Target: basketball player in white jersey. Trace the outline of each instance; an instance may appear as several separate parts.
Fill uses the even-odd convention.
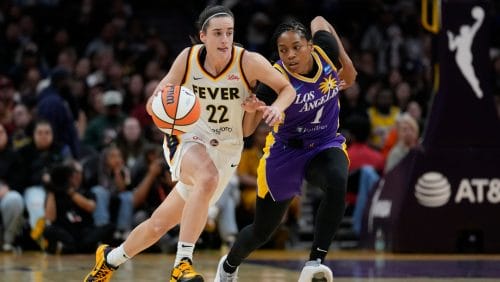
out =
[[[205,225],[209,206],[217,201],[239,162],[241,152],[243,148],[243,136],[249,136],[253,131],[254,119],[261,119],[255,114],[256,110],[262,111],[264,119],[269,125],[273,125],[281,120],[282,112],[295,100],[295,91],[285,78],[262,56],[233,45],[234,17],[230,10],[222,6],[213,6],[205,9],[199,16],[199,37],[202,43],[183,50],[174,62],[170,70],[155,89],[155,94],[168,84],[181,85],[191,88],[200,99],[202,111],[201,117],[192,131],[180,136],[166,136],[164,144],[165,156],[170,165],[173,178],[178,181],[176,187],[156,210],[149,219],[137,226],[122,245],[114,249],[106,245],[100,246],[96,253],[96,265],[83,281],[109,281],[113,272],[121,264],[153,244],[170,229],[180,223],[180,233],[176,257],[171,275],[170,282],[203,281],[203,277],[192,268],[192,259],[194,247]],[[258,81],[263,82],[279,94],[277,100],[270,106],[266,106],[250,92]],[[148,104],[148,112],[152,113],[149,99]]]

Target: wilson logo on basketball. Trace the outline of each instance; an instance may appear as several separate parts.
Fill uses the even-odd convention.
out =
[[[175,101],[174,92],[175,88],[171,87],[170,88],[169,87],[167,91],[166,100],[167,104],[171,104],[175,103]]]
[[[238,76],[234,74],[229,74],[227,77],[228,80],[238,80],[240,79],[239,76]]]

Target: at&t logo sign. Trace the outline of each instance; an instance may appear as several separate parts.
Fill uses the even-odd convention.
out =
[[[420,177],[417,182],[415,186],[415,196],[418,202],[422,205],[428,207],[438,207],[442,206],[447,203],[451,195],[451,187],[449,183],[447,178],[440,173],[436,172],[427,172]]]
[[[458,204],[463,202],[467,202],[471,204],[480,204],[485,202],[493,204],[500,203],[500,179],[495,178],[491,179],[483,178],[463,178],[460,181],[454,197],[454,202]],[[432,171],[423,174],[417,181],[415,188],[415,196],[419,204],[428,207],[440,207],[448,203],[452,193],[451,185],[446,177],[438,172]]]

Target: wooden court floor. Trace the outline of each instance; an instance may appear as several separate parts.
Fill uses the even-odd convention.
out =
[[[484,281],[500,281],[500,255],[412,255],[378,254],[360,251],[344,251],[338,252],[332,251],[326,262],[333,270],[336,282],[354,281],[359,282],[403,281],[407,282],[428,281],[446,282],[451,281],[477,282]],[[23,253],[0,253],[0,281],[13,282],[81,281],[87,272],[94,264],[94,255],[46,255],[39,252],[27,252]],[[240,268],[239,282],[274,282],[297,281],[303,261],[307,257],[307,253],[302,251],[257,251]],[[121,266],[119,270],[113,276],[112,281],[168,281],[168,276],[174,257],[166,254],[140,254],[130,261]],[[203,274],[206,281],[213,281],[220,252],[203,250],[195,254],[195,263],[197,270]]]

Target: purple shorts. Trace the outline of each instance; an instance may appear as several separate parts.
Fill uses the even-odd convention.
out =
[[[258,169],[258,196],[262,198],[269,192],[275,201],[280,201],[292,198],[293,196],[300,195],[302,183],[305,176],[305,168],[309,161],[320,152],[330,148],[339,148],[345,150],[345,139],[341,134],[335,138],[321,143],[309,143],[302,148],[293,148],[277,141],[271,144],[267,144],[264,150],[264,156],[261,158]]]

